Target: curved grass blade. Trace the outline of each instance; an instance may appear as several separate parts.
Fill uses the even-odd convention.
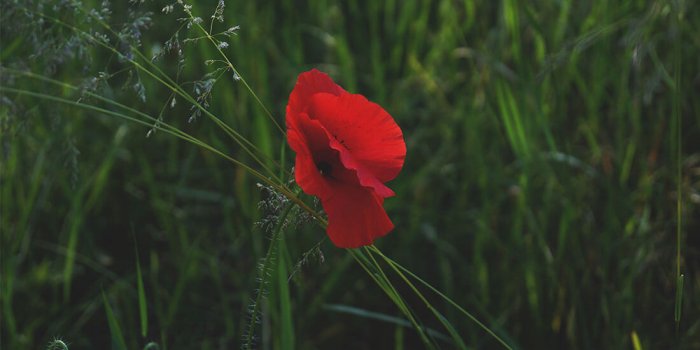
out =
[[[458,304],[430,284],[419,277],[407,269],[386,256],[379,249],[374,246],[370,246],[369,248],[385,260],[397,273],[402,272],[411,277],[435,293],[454,307],[474,322],[505,347],[506,349],[513,350],[511,346],[507,344],[504,340],[497,335],[489,328],[480,321],[474,316],[463,308]],[[401,277],[406,281],[408,281],[405,277]]]
[[[409,320],[420,337],[426,347],[430,349],[436,349],[437,347],[428,336],[424,328],[417,320],[413,313],[408,307],[403,299],[377,264],[373,264],[361,250],[355,250],[349,249],[347,250],[366,272],[385,293],[399,309]]]
[[[414,326],[408,320],[401,318],[389,315],[355,307],[347,305],[337,304],[327,304],[323,306],[323,308],[331,311],[353,315],[360,317],[371,319],[393,324],[403,327],[411,328]],[[432,337],[444,341],[450,341],[450,338],[444,334],[432,328],[426,328],[426,332]]]
[[[443,325],[450,334],[452,338],[460,349],[467,349],[466,345],[461,337],[455,329],[443,315],[437,311],[408,279],[398,270],[390,264],[390,265],[401,278],[418,297]],[[379,265],[374,258],[372,252],[370,248],[365,247],[364,249],[374,262],[375,264]],[[376,247],[372,246],[373,247],[378,250]]]

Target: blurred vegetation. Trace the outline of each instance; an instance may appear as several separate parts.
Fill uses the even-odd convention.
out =
[[[286,100],[299,73],[315,67],[327,72],[347,90],[363,94],[389,111],[404,130],[409,155],[401,175],[390,184],[398,196],[385,202],[396,231],[375,243],[382,251],[464,306],[515,348],[530,349],[700,348],[700,108],[700,12],[693,1],[469,1],[228,1],[213,32],[232,31],[221,48],[279,124],[283,124]],[[0,344],[7,349],[69,348],[74,349],[227,349],[241,347],[258,287],[265,289],[255,344],[263,349],[407,349],[420,348],[419,338],[400,313],[346,251],[335,248],[313,222],[285,232],[267,279],[259,285],[257,266],[271,244],[265,223],[275,214],[274,194],[255,186],[259,180],[224,159],[167,134],[102,113],[16,92],[21,89],[105,107],[92,92],[162,119],[250,165],[252,159],[217,126],[153,78],[133,68],[128,59],[139,59],[129,45],[137,47],[212,112],[289,170],[293,162],[284,137],[235,74],[221,68],[216,47],[189,28],[181,6],[167,2],[31,1],[4,0],[0,5],[0,113],[1,283]],[[499,343],[445,302],[433,297],[431,301],[456,328],[470,348],[498,348]],[[417,298],[406,298],[428,328],[444,332]],[[208,27],[217,2],[196,4],[192,11]],[[18,73],[32,73],[82,87],[78,92]],[[80,32],[107,36],[114,52],[97,45]],[[683,274],[682,304],[677,308],[678,266]],[[116,35],[101,25],[100,18],[110,24]]]

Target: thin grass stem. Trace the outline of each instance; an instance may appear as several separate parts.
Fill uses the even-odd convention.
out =
[[[252,349],[256,322],[262,298],[267,273],[266,272],[271,263],[275,248],[278,244],[278,240],[285,226],[284,224],[288,215],[293,207],[295,202],[289,201],[283,209],[273,230],[270,244],[267,253],[261,266],[260,277],[256,298],[253,304],[253,308],[251,312],[250,319],[246,332],[245,337],[244,349]]]
[[[348,249],[348,251],[351,255],[380,287],[394,303],[399,309],[409,320],[418,333],[421,339],[427,347],[434,349],[435,346],[428,337],[422,327],[417,321],[412,313],[392,284],[376,262],[372,263],[367,258],[362,252],[361,250]],[[371,271],[370,264],[379,272],[377,273]]]
[[[415,286],[397,267],[390,263],[389,265],[409,287],[444,326],[447,331],[449,332],[453,339],[461,349],[466,349],[466,345],[453,326],[446,320],[442,314],[437,311],[432,305]],[[363,247],[367,253],[376,264],[379,265],[374,258],[372,253],[380,250],[373,245],[371,247]]]
[[[481,322],[474,316],[463,308],[458,304],[430,284],[419,277],[407,269],[385,255],[377,248],[374,245],[369,248],[371,249],[380,256],[389,264],[395,268],[402,271],[422,284],[438,295],[474,322],[480,327],[493,337],[507,349],[512,350],[512,347],[509,345],[489,328]]]

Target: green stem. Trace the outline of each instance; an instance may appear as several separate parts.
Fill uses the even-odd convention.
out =
[[[461,349],[466,349],[464,342],[454,328],[432,305],[407,277],[393,264],[389,263],[389,265],[409,287],[444,326],[447,331],[449,332],[453,339]],[[365,248],[369,256],[374,260],[372,252],[379,252],[379,249],[372,245],[372,246]],[[383,257],[381,253],[375,253],[379,255]]]
[[[360,250],[348,250],[356,260],[384,291],[386,293],[399,309],[409,320],[418,333],[421,339],[428,348],[434,349],[435,347],[428,337],[422,325],[420,325],[411,311],[391,282],[372,255],[368,254],[372,261],[365,256]],[[367,265],[369,265],[371,264],[378,273],[373,273]]]
[[[402,271],[409,276],[413,278],[425,286],[438,295],[474,322],[480,327],[493,337],[507,349],[512,350],[511,346],[510,346],[490,329],[458,304],[444,294],[428,283],[407,269],[386,256],[377,248],[374,246],[369,246],[372,250],[386,261],[393,268],[397,271]]]
[[[253,341],[257,316],[260,308],[260,303],[262,299],[263,291],[266,280],[267,273],[266,272],[272,261],[278,239],[282,232],[287,217],[295,203],[290,200],[283,209],[273,230],[273,232],[268,250],[261,267],[260,278],[256,298],[254,302],[250,317],[251,317],[245,336],[245,342],[244,349],[253,349]]]
[[[681,250],[682,230],[682,204],[683,200],[682,187],[682,129],[681,106],[681,46],[682,40],[676,38],[674,48],[674,91],[672,101],[672,113],[675,121],[677,168],[677,203],[676,207],[677,213],[676,238],[676,289],[674,313],[674,319],[676,326],[676,331],[679,332],[682,310],[682,300],[683,294],[684,276],[681,272],[681,260],[682,254]],[[682,14],[679,7],[676,16],[675,23],[680,34]]]

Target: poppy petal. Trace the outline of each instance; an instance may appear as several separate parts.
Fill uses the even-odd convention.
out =
[[[318,120],[338,143],[342,144],[345,149],[349,151],[353,159],[382,183],[391,180],[397,176],[403,165],[406,153],[406,148],[402,132],[391,116],[380,106],[369,101],[361,95],[347,93],[339,95],[335,95],[328,93],[317,93],[312,96],[308,112],[310,117]]]
[[[392,190],[385,185],[360,163],[359,163],[354,159],[352,154],[340,143],[330,136],[330,146],[333,150],[337,151],[342,164],[345,169],[352,170],[356,175],[357,179],[362,186],[371,188],[376,191],[377,194],[384,198],[394,196],[395,194]]]
[[[375,239],[385,235],[395,227],[382,207],[382,198],[374,193],[372,189],[364,187],[350,185],[338,182],[332,184],[332,196],[322,200],[322,205],[328,216],[328,225],[327,232],[332,242],[337,246],[343,248],[354,248],[371,244]]]
[[[294,173],[297,184],[307,193],[312,195],[321,196],[328,192],[324,182],[322,176],[318,171],[307,145],[302,141],[303,137],[297,131],[289,129],[288,132],[288,138],[290,145],[296,145],[299,147],[291,146],[297,154],[295,161],[295,168]]]
[[[299,75],[295,86],[289,98],[287,109],[298,112],[304,112],[311,100],[311,96],[317,93],[326,93],[334,95],[339,95],[347,93],[343,88],[338,85],[326,74],[315,69],[310,70]]]
[[[300,113],[290,121],[288,135],[289,143],[298,155],[295,167],[295,178],[300,185],[307,193],[317,195],[323,198],[329,189],[315,182],[333,180],[355,185],[360,185],[371,188],[382,197],[394,196],[394,192],[376,178],[353,159],[351,154],[327,132],[323,125],[317,120],[313,120],[305,113]],[[326,176],[320,175],[319,166],[322,162],[327,168]]]
[[[305,192],[312,195],[316,195],[323,198],[329,190],[324,179],[322,174],[320,174],[314,158],[314,154],[318,158],[323,150],[323,145],[328,143],[327,136],[320,126],[308,122],[309,117],[304,114],[287,117],[288,128],[287,133],[288,142],[293,150],[297,154],[295,162],[295,179],[297,183]],[[305,118],[307,122],[303,122]]]

